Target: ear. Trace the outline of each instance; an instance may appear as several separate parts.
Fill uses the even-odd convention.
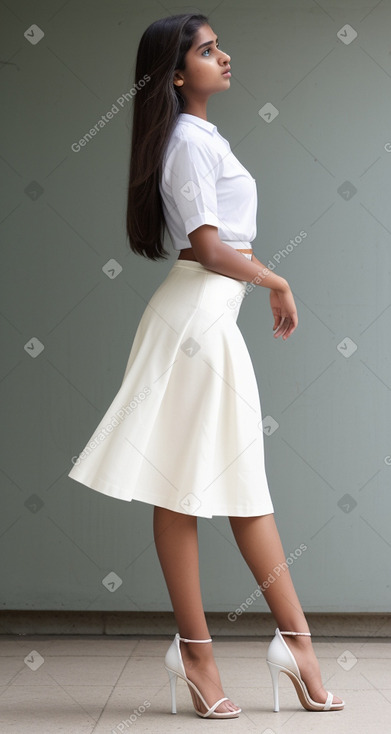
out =
[[[182,75],[180,71],[175,71],[174,74],[173,81],[174,85],[179,87],[184,85],[184,80]]]

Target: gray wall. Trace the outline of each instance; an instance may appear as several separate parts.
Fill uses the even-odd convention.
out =
[[[297,303],[300,325],[287,343],[273,339],[268,289],[258,288],[245,298],[238,322],[249,347],[258,381],[264,417],[271,416],[279,427],[265,436],[266,462],[276,519],[297,590],[305,611],[390,611],[391,348],[391,218],[390,195],[391,141],[391,57],[389,52],[390,2],[246,0],[199,2],[232,59],[232,89],[211,99],[207,114],[257,180],[259,199],[256,256],[289,281]],[[153,542],[152,506],[109,499],[68,478],[72,458],[81,451],[119,388],[135,331],[146,303],[174,262],[149,263],[131,253],[125,238],[126,191],[132,102],[119,106],[117,99],[132,87],[136,46],[145,27],[160,16],[197,9],[145,0],[136,12],[137,2],[15,2],[1,5],[3,58],[0,79],[3,106],[0,166],[4,182],[1,200],[1,316],[3,355],[1,370],[2,429],[0,550],[2,607],[12,609],[171,610]],[[205,610],[232,611],[257,588],[236,547],[227,518],[199,521],[200,557]],[[75,153],[71,147],[116,103],[119,110],[86,146]],[[110,279],[102,269],[113,258],[123,267],[119,275]],[[23,35],[34,23],[45,33],[36,45]],[[102,581],[112,571],[123,583],[111,593]],[[262,109],[274,105],[277,117],[264,119]],[[261,598],[248,611],[269,609]],[[33,338],[42,343],[43,351],[31,347]],[[300,555],[295,552],[303,543],[308,549]]]

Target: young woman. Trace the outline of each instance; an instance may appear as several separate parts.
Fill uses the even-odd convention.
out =
[[[285,556],[276,526],[265,470],[261,410],[252,361],[236,321],[248,282],[269,288],[274,337],[289,338],[299,322],[289,282],[270,271],[253,255],[251,244],[256,235],[256,181],[232,154],[229,144],[207,118],[208,97],[230,88],[230,56],[219,47],[218,39],[204,15],[169,16],[153,23],[145,30],[138,48],[128,200],[127,230],[132,251],[154,260],[166,257],[162,238],[166,227],[179,257],[147,305],[136,332],[121,387],[88,444],[75,461],[69,476],[93,489],[124,501],[137,500],[154,505],[154,540],[179,629],[164,659],[171,687],[172,712],[176,712],[175,695],[177,677],[187,681],[197,715],[206,718],[235,718],[242,710],[224,695],[213,653],[201,597],[198,558],[197,517],[228,516],[235,539],[279,626],[266,654],[274,690],[274,709],[278,711],[278,677],[281,670],[291,677],[303,707],[316,711],[342,709],[344,702],[324,689],[306,620],[287,568],[269,585],[264,583],[274,567],[286,568]]]

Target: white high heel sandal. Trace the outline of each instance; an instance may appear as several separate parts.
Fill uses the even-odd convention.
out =
[[[302,632],[280,631],[278,627],[275,631],[275,635],[268,648],[266,661],[270,671],[272,680],[274,700],[274,711],[279,712],[278,680],[280,671],[286,673],[291,679],[294,685],[300,701],[304,708],[311,711],[322,711],[339,710],[344,707],[344,702],[332,704],[333,694],[327,690],[327,700],[323,703],[313,701],[302,678],[294,656],[282,636],[283,635],[302,635],[311,636],[311,632]]]
[[[181,678],[196,692],[206,709],[205,714],[195,708],[197,715],[203,718],[234,718],[238,717],[241,711],[240,707],[236,712],[215,712],[215,709],[224,701],[229,700],[227,696],[220,699],[210,707],[194,683],[187,678],[184,667],[180,647],[180,641],[195,643],[203,643],[212,642],[211,638],[204,640],[192,640],[180,637],[178,632],[175,637],[166,654],[164,664],[169,676],[171,695],[171,710],[174,715],[176,712],[176,687],[177,677]]]

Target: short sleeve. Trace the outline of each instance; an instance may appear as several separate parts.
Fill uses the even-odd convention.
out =
[[[217,205],[216,184],[218,172],[218,161],[213,153],[204,142],[191,140],[179,139],[167,161],[173,201],[179,216],[184,224],[186,235],[204,224],[208,224],[219,227],[219,222]]]

